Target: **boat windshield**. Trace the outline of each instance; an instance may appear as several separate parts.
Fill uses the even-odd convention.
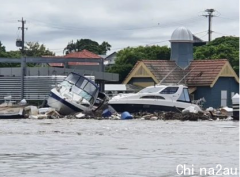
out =
[[[65,81],[61,84],[69,87],[70,84],[71,90],[71,91],[76,94],[80,96],[86,100],[91,104],[93,104],[97,96],[98,92],[98,88],[94,83],[82,76],[72,73],[65,79]],[[66,82],[67,80],[67,84]]]
[[[151,88],[148,87],[146,88],[145,88],[138,92],[139,93],[153,93],[158,92],[164,88],[166,87],[149,87]]]
[[[72,73],[70,74],[69,74],[65,80],[72,84],[75,84],[78,80],[80,77],[79,75]]]
[[[178,97],[178,101],[185,102],[191,102],[190,97],[188,91],[188,89],[186,88],[184,88],[179,98]]]

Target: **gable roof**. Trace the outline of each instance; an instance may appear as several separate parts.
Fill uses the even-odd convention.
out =
[[[102,57],[100,57],[100,56],[85,49],[79,52],[75,52],[67,54],[67,55],[61,57],[68,59],[66,58],[75,58],[84,59],[82,58],[87,59],[102,59]],[[99,65],[98,63],[86,62],[68,62],[68,65]],[[61,67],[65,65],[62,63],[49,63],[50,66],[54,66]]]
[[[162,84],[174,83],[185,84],[189,86],[208,86],[212,87],[215,83],[219,77],[234,77],[237,82],[239,83],[238,77],[232,68],[227,59],[221,59],[217,60],[193,60],[188,68],[184,70],[176,65],[175,61],[165,60],[146,60],[138,61],[126,78],[123,83],[128,83],[132,77],[134,77],[133,73],[137,73],[136,70],[140,68],[139,65],[144,65],[146,68],[146,72],[152,72],[148,76],[153,78],[156,83],[164,83]]]
[[[217,59],[215,60],[196,60],[192,61],[190,65],[187,69],[188,69],[188,71],[192,70],[189,74],[186,79],[189,86],[208,86],[213,87],[214,83],[215,84],[219,77],[234,77],[237,82],[239,83],[239,79],[238,77],[232,68],[227,59]]]
[[[186,72],[179,67],[175,62],[176,61],[164,60],[144,60],[143,62],[146,66],[156,78],[159,82],[167,84],[181,82],[179,83],[184,84],[184,80],[181,81],[181,80],[184,76]]]

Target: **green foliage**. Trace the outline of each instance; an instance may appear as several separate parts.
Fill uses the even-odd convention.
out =
[[[6,52],[5,46],[2,45],[1,40],[0,42],[0,54]]]
[[[55,54],[47,49],[46,48],[42,43],[41,45],[37,42],[28,42],[25,48],[25,55],[29,57],[40,57],[44,55],[55,55]],[[0,57],[9,58],[9,59],[14,58],[18,58],[20,59],[22,55],[20,50],[16,51],[6,51],[5,49],[5,45],[4,47],[0,41]],[[0,67],[20,67],[21,64],[19,63],[0,63]],[[28,66],[36,66],[33,64],[28,64]]]
[[[239,74],[239,37],[219,37],[221,38],[217,38],[206,45],[204,46],[195,47],[194,50],[194,59],[200,60],[209,59],[228,59],[231,65],[236,73]]]
[[[49,56],[53,56],[56,54],[48,50],[45,46],[46,45],[40,44],[37,42],[27,42],[25,47],[25,51],[24,51],[25,56],[30,57],[36,57]],[[29,63],[26,65],[29,67],[33,67],[38,65],[39,64]]]
[[[115,73],[119,74],[119,81],[122,82],[131,70],[133,66],[130,64],[116,64],[114,65],[106,70],[108,71],[106,72]]]
[[[73,41],[68,44],[64,50],[65,53],[67,54],[71,52],[80,51],[85,49],[92,52],[96,54],[103,55],[105,55],[107,51],[109,51],[111,47],[111,45],[107,42],[101,42],[103,43],[99,45],[96,41],[93,41],[89,39],[80,39],[82,40],[77,40],[75,44]]]
[[[140,46],[136,48],[130,47],[128,47],[118,52],[117,55],[116,64],[113,66],[107,69],[107,72],[118,73],[120,81],[121,83],[131,70],[134,65],[135,65],[137,61],[142,60],[169,60],[170,58],[170,49],[166,46],[150,46],[142,47],[144,46]]]
[[[7,52],[5,48],[1,42],[0,40],[0,57],[7,58],[9,58],[9,60],[12,58],[20,58],[21,54],[20,55],[20,51],[11,51]],[[0,67],[16,67],[20,66],[20,64],[12,63],[0,63]]]
[[[54,56],[55,54],[47,49],[46,48],[43,44],[39,44],[38,42],[27,42],[26,44],[27,46],[25,48],[25,55],[29,57],[31,56],[32,57],[40,57],[46,55]]]

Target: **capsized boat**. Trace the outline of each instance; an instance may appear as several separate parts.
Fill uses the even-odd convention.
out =
[[[97,109],[107,100],[107,96],[103,93],[99,91],[99,87],[91,80],[88,78],[73,72],[68,75],[66,79],[54,88],[51,91],[47,100],[47,104],[63,115],[73,114],[79,112],[89,112],[93,111]]]
[[[179,112],[186,108],[190,106],[194,106],[197,110],[201,110],[201,109],[198,105],[191,103],[191,101],[188,90],[188,87],[184,85],[157,85],[153,86],[150,86],[145,88],[137,93],[129,94],[120,94],[112,98],[108,103],[111,106],[118,112],[122,112],[127,111],[131,113],[139,112],[142,111],[147,112],[170,111]]]

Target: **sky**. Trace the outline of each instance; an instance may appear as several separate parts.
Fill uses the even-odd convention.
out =
[[[122,49],[129,46],[131,47],[157,45],[170,45],[169,41],[174,30],[179,27],[183,26],[189,29],[196,36],[204,40],[208,40],[208,19],[204,17],[206,9],[215,9],[214,16],[212,19],[212,39],[223,36],[239,36],[239,0],[141,0],[20,0],[0,0],[1,7],[0,14],[0,40],[7,50],[18,50],[15,44],[17,38],[21,38],[21,30],[17,30],[22,24],[17,21],[22,19],[26,20],[25,42],[37,42],[43,44],[57,55],[63,55],[63,50],[71,40],[75,42],[78,39],[90,39],[96,41],[100,44],[104,41],[108,42],[112,47],[108,54]]]

